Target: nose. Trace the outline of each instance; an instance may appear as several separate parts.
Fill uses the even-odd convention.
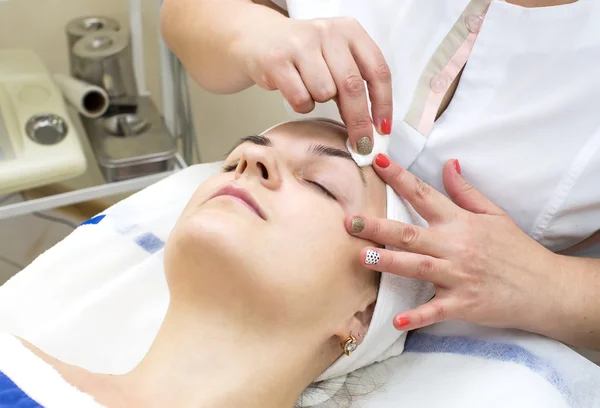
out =
[[[281,184],[281,175],[279,166],[279,162],[272,147],[264,146],[252,145],[244,149],[237,166],[236,171],[236,179],[243,176],[258,180],[264,186],[272,190],[278,190]]]

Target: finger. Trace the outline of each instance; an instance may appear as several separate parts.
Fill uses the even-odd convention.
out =
[[[348,217],[345,224],[348,232],[357,237],[394,248],[420,254],[442,258],[450,252],[448,246],[448,240],[443,238],[438,231],[382,218],[372,218],[361,215],[354,215]]]
[[[374,124],[380,134],[390,134],[391,132],[393,113],[393,99],[391,73],[383,54],[377,45],[363,28],[359,25],[359,30],[355,30],[351,44],[351,51],[356,61],[362,77],[367,82],[368,96],[371,102],[371,110]]]
[[[461,173],[460,163],[456,160],[448,160],[445,164],[443,171],[443,180],[444,186],[448,194],[452,201],[465,210],[478,214],[504,215],[505,213],[502,209],[494,204],[464,179]]]
[[[454,318],[455,312],[452,302],[446,298],[436,296],[434,299],[414,309],[397,314],[393,320],[394,327],[398,330],[406,331],[407,330],[412,330],[427,326],[446,320],[450,320]]]
[[[321,103],[327,102],[335,97],[337,93],[337,89],[335,83],[327,65],[321,53],[316,53],[310,57],[306,57],[304,53],[296,62],[296,66],[308,91],[314,101]]]
[[[437,191],[392,160],[381,160],[376,158],[373,163],[373,167],[381,179],[387,184],[391,186],[398,195],[406,199],[412,206],[424,219],[430,223],[444,222],[456,218],[460,212],[460,208],[441,193]],[[380,164],[388,165],[381,168]]]
[[[358,153],[366,155],[371,153],[373,146],[373,129],[372,122],[368,107],[365,83],[350,51],[346,41],[333,38],[326,41],[323,45],[323,53],[337,89],[339,102],[338,106],[347,126],[349,138],[353,147]]]
[[[366,267],[373,270],[389,273],[405,277],[433,283],[438,286],[448,287],[456,282],[451,273],[451,265],[450,261],[429,256],[405,252],[401,252],[372,247],[366,247],[361,252],[361,260]]]
[[[336,95],[333,99],[337,105],[341,120],[345,125],[346,121],[344,117],[344,113],[341,109],[341,106],[339,98],[339,94],[336,94]]]
[[[280,90],[281,93],[291,106],[296,112],[305,114],[311,112],[314,108],[315,104],[300,75],[296,68],[291,63],[277,68],[270,73],[267,82],[272,82],[275,88]]]

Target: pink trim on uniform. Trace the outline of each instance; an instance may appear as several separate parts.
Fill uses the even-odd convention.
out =
[[[432,78],[430,84],[430,91],[427,97],[417,131],[423,135],[428,136],[432,129],[435,121],[437,113],[444,97],[452,84],[466,63],[471,53],[479,32],[479,27],[477,27],[476,32],[470,32],[461,45],[440,73]],[[480,17],[482,23],[485,14]],[[478,17],[471,15],[468,18]],[[472,23],[471,21],[467,20],[467,24]]]

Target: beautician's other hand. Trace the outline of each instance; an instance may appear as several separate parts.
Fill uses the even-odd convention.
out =
[[[372,123],[382,135],[391,133],[392,103],[392,89],[390,71],[381,51],[360,24],[352,18],[332,18],[328,19],[304,20],[281,19],[277,24],[258,26],[241,37],[234,46],[234,53],[239,54],[247,75],[262,88],[269,90],[279,90],[296,112],[307,113],[313,110],[316,102],[325,102],[334,99],[347,126],[351,143],[356,149],[358,141],[366,137],[372,142]],[[372,105],[371,114],[368,108],[365,80],[367,84]],[[365,139],[362,143],[364,152]]]
[[[348,218],[346,224],[348,231],[359,237],[396,248],[403,252],[371,247],[363,249],[361,256],[364,263],[367,250],[374,250],[382,256],[376,265],[365,265],[372,269],[430,282],[435,285],[436,294],[433,299],[413,310],[402,311],[394,318],[394,327],[404,330],[411,330],[445,320],[461,320],[493,327],[531,329],[552,315],[547,309],[554,299],[560,299],[560,288],[550,276],[557,256],[523,233],[509,216],[466,182],[460,173],[458,161],[451,160],[446,163],[443,170],[444,186],[453,201],[421,181],[385,156],[379,154],[373,166],[381,178],[410,203],[429,224],[429,229],[390,220],[359,216],[366,222],[362,232],[352,233],[352,216]]]

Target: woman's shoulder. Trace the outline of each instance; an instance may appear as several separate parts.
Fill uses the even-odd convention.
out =
[[[52,362],[60,362],[37,348],[30,343],[11,334],[0,332],[0,407],[32,406],[75,406],[85,408],[96,408],[101,407],[92,397],[81,392],[65,380],[62,375],[58,372]]]

